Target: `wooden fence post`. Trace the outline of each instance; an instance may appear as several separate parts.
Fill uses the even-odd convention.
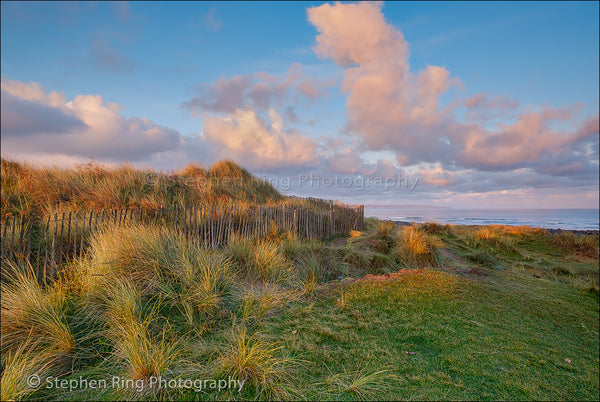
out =
[[[327,202],[306,198],[300,207],[291,204],[243,206],[227,205],[202,205],[189,208],[177,205],[171,208],[164,206],[152,211],[153,215],[145,214],[142,206],[136,213],[139,222],[153,221],[157,223],[163,223],[183,233],[185,237],[200,246],[208,248],[221,247],[229,242],[234,233],[243,238],[268,236],[272,230],[293,232],[298,238],[323,238],[355,230],[362,230],[364,226],[364,205],[334,205],[332,201]],[[18,256],[28,258],[34,267],[38,276],[44,279],[54,278],[61,268],[65,258],[83,257],[87,248],[87,240],[96,230],[103,230],[105,222],[115,225],[123,225],[134,222],[134,210],[129,208],[95,211],[74,211],[55,213],[46,219],[36,215],[18,217],[13,215],[7,215],[3,218],[1,246],[1,260]]]

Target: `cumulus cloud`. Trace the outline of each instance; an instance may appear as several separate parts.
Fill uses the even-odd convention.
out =
[[[223,117],[208,115],[204,116],[204,125],[203,134],[212,151],[221,158],[230,158],[252,169],[260,171],[267,171],[304,166],[314,166],[317,159],[316,153],[317,145],[315,141],[292,130],[284,130],[282,118],[271,108],[268,120],[259,117],[253,109],[237,109],[232,113]]]
[[[459,182],[459,175],[455,172],[444,169],[438,164],[436,166],[424,169],[420,169],[417,173],[423,183],[428,184],[435,186],[439,186],[444,187],[448,186],[453,185]]]
[[[510,170],[521,167],[530,167],[535,168],[546,159],[552,157],[552,162],[557,168],[565,161],[576,154],[576,148],[587,142],[597,141],[598,131],[598,116],[593,117],[585,122],[582,126],[566,131],[553,128],[553,123],[564,122],[573,122],[571,111],[563,109],[551,109],[547,108],[539,112],[522,113],[514,124],[499,124],[499,129],[495,131],[486,130],[479,126],[474,126],[470,136],[466,139],[463,150],[456,156],[462,166],[478,168],[482,170]],[[597,158],[597,153],[592,153],[588,155],[578,155],[586,159]]]
[[[489,95],[482,93],[478,93],[470,98],[459,102],[458,103],[465,107],[467,120],[472,121],[478,121],[483,122],[502,117],[505,118],[512,118],[519,105],[518,101],[509,98],[505,96],[496,96],[490,97]]]
[[[100,95],[79,95],[67,102],[64,94],[52,91],[47,95],[42,86],[36,83],[26,83],[2,79],[2,154],[22,154],[27,153],[56,154],[87,158],[92,157],[111,160],[142,160],[156,153],[175,150],[181,146],[182,138],[179,132],[159,125],[146,118],[133,117],[125,118],[120,114],[121,108],[118,104],[105,102]]]
[[[236,76],[229,80],[223,77],[210,85],[201,84],[198,90],[201,94],[189,100],[182,103],[181,107],[187,109],[196,114],[201,110],[221,113],[229,113],[234,111],[242,105],[244,93],[250,85],[251,77],[247,76]]]
[[[475,95],[469,99],[454,101],[442,108],[440,98],[454,86],[462,86],[461,82],[442,66],[428,66],[415,74],[410,71],[409,47],[400,30],[386,22],[382,10],[382,3],[363,2],[354,4],[328,4],[308,9],[308,18],[318,31],[314,51],[320,57],[332,60],[343,69],[342,91],[347,94],[348,120],[345,131],[360,138],[368,149],[395,151],[397,162],[403,165],[440,164],[439,169],[456,169],[465,168],[487,171],[509,171],[527,166],[543,174],[578,172],[584,170],[598,159],[597,143],[592,139],[598,136],[598,116],[594,116],[578,128],[578,105],[562,109],[553,109],[548,107],[524,108],[516,101],[503,96]],[[449,171],[443,174],[435,171],[426,174],[430,182],[445,185],[454,184]],[[585,159],[575,164],[570,158],[575,155]],[[549,158],[553,158],[554,170],[546,166]],[[500,118],[503,122],[497,121],[491,126],[492,120]]]
[[[326,167],[329,171],[336,174],[355,175],[374,177],[385,179],[401,176],[404,174],[403,170],[398,168],[389,160],[384,158],[380,158],[375,162],[370,162],[364,158],[357,152],[350,147],[336,149],[333,153],[327,154],[322,156],[321,161],[322,165]]]
[[[435,159],[436,155],[432,154],[432,132],[444,122],[447,113],[439,112],[439,97],[460,82],[443,67],[429,66],[415,75],[410,70],[408,45],[400,31],[386,22],[381,11],[381,3],[362,2],[357,4],[329,4],[308,9],[309,20],[319,31],[315,53],[324,58],[330,58],[344,69],[342,89],[348,96],[346,103],[349,117],[347,131],[361,136],[370,149],[394,149],[406,163],[416,163],[424,159]],[[438,147],[445,147],[442,142]]]
[[[320,158],[318,150],[320,145],[317,141],[287,126],[297,122],[296,106],[304,99],[311,101],[327,95],[327,88],[333,85],[333,80],[326,79],[322,80],[305,75],[299,63],[293,63],[283,75],[275,75],[263,72],[229,78],[223,77],[214,82],[202,84],[196,87],[197,95],[181,104],[182,108],[203,119],[203,135],[207,145],[218,158],[231,158],[244,165],[259,172],[266,172],[278,170],[310,169],[315,167]]]
[[[1,95],[2,111],[1,128],[3,135],[10,137],[21,136],[25,137],[32,134],[36,134],[41,132],[57,134],[70,132],[74,130],[86,128],[85,123],[67,110],[50,105],[51,102],[39,102],[14,95],[2,87]]]
[[[317,45],[314,49],[319,56],[326,58],[331,58],[338,64],[345,67],[349,67],[353,65],[363,65],[380,59],[383,54],[402,60],[407,58],[408,47],[401,32],[386,24],[381,13],[381,3],[365,3],[343,4],[337,3],[333,6],[328,4],[308,9],[308,15],[309,21],[316,26],[320,33],[317,37]]]

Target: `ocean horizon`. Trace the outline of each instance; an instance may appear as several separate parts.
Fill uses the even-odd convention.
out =
[[[583,230],[600,230],[599,209],[458,209],[433,207],[417,208],[410,206],[405,208],[398,206],[389,207],[383,206],[366,206],[365,208],[365,217],[372,217],[389,220],[422,223],[432,221],[444,224],[485,225],[495,224],[517,226],[523,225],[548,229]]]

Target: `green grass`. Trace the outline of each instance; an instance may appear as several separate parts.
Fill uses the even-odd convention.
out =
[[[535,277],[548,279],[567,284],[578,289],[598,293],[599,276],[598,259],[598,235],[576,235],[572,233],[551,234],[541,229],[524,227],[490,226],[484,228],[461,226],[454,226],[452,231],[440,236],[444,243],[462,257],[480,266],[504,270],[527,273]],[[481,233],[487,234],[481,239]]]
[[[389,374],[393,376],[379,383],[377,392],[371,398],[392,399],[482,399],[493,400],[518,399],[541,400],[546,399],[593,400],[598,398],[598,295],[580,292],[557,283],[514,274],[472,279],[463,279],[441,271],[417,270],[386,281],[359,281],[335,290],[334,294],[316,303],[309,311],[299,303],[280,315],[262,323],[258,329],[271,332],[269,340],[283,342],[293,356],[316,363],[296,377],[296,386],[310,399],[355,399],[359,396],[341,386],[333,393],[315,384],[328,382],[332,373],[359,372],[363,362],[376,361],[378,367],[391,367]],[[343,294],[344,303],[338,301]]]
[[[368,219],[365,230],[325,241],[301,241],[286,233],[269,233],[266,238],[235,239],[222,249],[206,250],[158,225],[109,226],[91,239],[91,252],[83,259],[72,262],[54,285],[43,287],[22,267],[14,266],[2,282],[2,399],[46,399],[84,400],[143,399],[177,400],[286,399],[366,400],[390,399],[417,400],[595,400],[599,399],[599,313],[597,236],[554,235],[532,228],[448,226],[430,223],[402,228]],[[78,390],[73,392],[29,388],[24,380],[32,373],[64,379],[121,377],[141,384],[141,389]],[[244,381],[244,389],[159,389],[150,387],[152,376],[167,378],[222,382],[229,379]],[[240,174],[224,165],[220,175]],[[197,167],[187,173],[198,174]]]
[[[290,396],[283,385],[289,380],[287,367],[294,362],[289,359],[276,357],[277,352],[282,348],[265,342],[253,335],[247,335],[246,327],[232,329],[228,346],[218,359],[222,376],[229,376],[252,387],[257,396],[269,399],[282,399]]]
[[[172,337],[166,327],[159,336],[152,336],[151,329],[154,318],[151,314],[133,319],[122,320],[116,325],[111,326],[108,336],[114,344],[114,350],[112,358],[116,372],[123,373],[126,379],[143,382],[143,390],[137,394],[151,394],[156,397],[157,392],[149,386],[152,377],[157,378],[171,374],[170,369],[176,364],[181,352],[176,342],[172,341]]]

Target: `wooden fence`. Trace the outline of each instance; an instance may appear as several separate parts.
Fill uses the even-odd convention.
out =
[[[47,217],[5,216],[0,225],[2,262],[22,258],[27,258],[40,278],[54,278],[64,262],[74,257],[82,257],[86,252],[90,235],[109,224],[118,225],[141,222],[151,222],[169,226],[183,233],[189,239],[202,247],[215,248],[226,244],[232,235],[240,237],[263,237],[274,231],[288,231],[294,233],[300,238],[316,238],[320,239],[355,230],[362,230],[364,215],[364,206],[341,206],[330,204],[329,209],[291,206],[267,206],[245,207],[212,205],[183,208],[178,207],[148,210],[142,209],[130,209],[91,211],[71,211]]]

